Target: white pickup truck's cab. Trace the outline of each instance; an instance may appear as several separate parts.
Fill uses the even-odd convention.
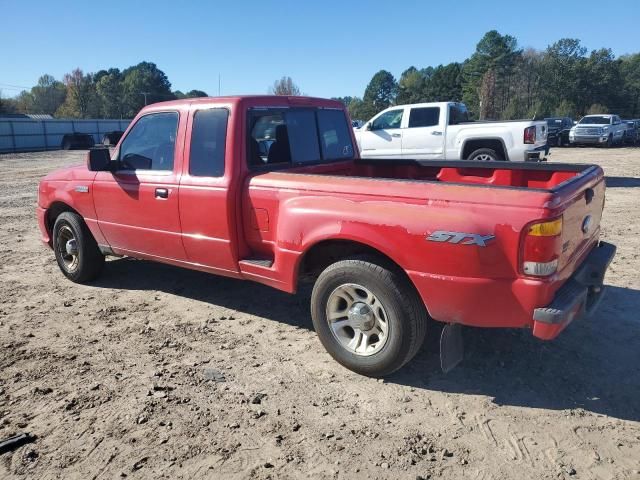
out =
[[[491,121],[470,122],[465,104],[454,102],[439,102],[393,106],[379,113],[361,128],[355,131],[362,158],[442,159],[509,160],[519,161],[532,160],[537,161],[544,160],[548,152],[547,141],[547,124],[543,121],[522,120],[497,122]]]
[[[601,114],[603,115],[588,115],[583,117],[569,132],[569,140],[571,144],[581,145],[592,144],[610,146],[623,142],[623,138],[627,127],[622,121],[618,115]]]

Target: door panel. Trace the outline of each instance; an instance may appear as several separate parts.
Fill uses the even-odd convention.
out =
[[[164,176],[157,173],[136,171],[138,172],[99,172],[94,181],[94,199],[98,223],[102,232],[112,248],[143,253],[159,257],[181,260],[185,260],[185,253],[182,245],[178,206],[178,187],[176,175],[171,172]],[[167,198],[162,198],[164,188]]]
[[[362,158],[381,157],[401,157],[402,153],[403,137],[402,121],[404,114],[403,108],[385,111],[371,121],[369,130],[364,129],[361,133],[360,153]]]
[[[444,122],[442,114],[439,107],[415,107],[410,109],[408,127],[404,130],[402,140],[402,152],[403,158],[424,159],[443,158],[444,154]]]
[[[137,118],[120,144],[119,151],[115,153],[116,172],[98,172],[93,183],[93,194],[98,224],[108,243],[114,250],[149,255],[168,259],[185,260],[186,256],[182,242],[180,225],[178,189],[182,162],[182,148],[187,115],[181,115],[176,111],[152,111]]]

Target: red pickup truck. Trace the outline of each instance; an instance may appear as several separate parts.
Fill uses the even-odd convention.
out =
[[[39,185],[37,214],[43,242],[52,247],[61,270],[72,282],[90,282],[102,271],[106,255],[128,256],[258,282],[293,294],[302,278],[315,279],[310,305],[314,326],[325,348],[340,363],[357,372],[374,376],[388,375],[409,361],[422,345],[429,317],[446,324],[441,342],[445,367],[456,363],[461,356],[459,326],[529,328],[538,339],[553,339],[573,320],[592,311],[602,295],[604,275],[616,248],[599,240],[599,226],[605,198],[604,174],[599,166],[533,163],[359,159],[349,118],[341,102],[303,97],[248,96],[181,100],[150,105],[137,115],[111,155],[105,148],[88,152],[87,164],[50,173]]]

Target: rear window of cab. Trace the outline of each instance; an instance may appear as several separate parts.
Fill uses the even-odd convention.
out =
[[[249,110],[248,121],[248,162],[251,167],[298,165],[335,161],[354,159],[354,149],[351,136],[351,127],[343,110],[324,108],[268,108]]]

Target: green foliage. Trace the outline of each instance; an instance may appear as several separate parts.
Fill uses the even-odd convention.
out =
[[[363,100],[364,104],[362,108],[362,113],[365,114],[367,119],[374,115],[378,112],[385,109],[394,103],[398,89],[398,85],[395,79],[391,73],[385,70],[379,70],[372,78],[365,90]]]
[[[176,99],[171,90],[171,84],[163,71],[157,68],[156,64],[149,62],[142,62],[137,65],[126,69],[122,73],[123,104],[124,116],[131,118],[136,115],[138,111],[146,105],[153,103]]]
[[[104,118],[124,118],[124,112],[122,75],[118,69],[112,69],[114,70],[101,75],[99,71],[93,79],[97,78],[96,85],[97,94],[101,104],[101,113]]]
[[[410,67],[403,72],[396,86],[391,74],[383,70],[375,74],[368,86],[362,102],[348,103],[352,118],[368,119],[389,105],[441,101],[464,101],[475,117],[496,119],[539,118],[546,116],[567,116],[578,118],[597,106],[627,118],[640,118],[640,52],[616,58],[610,49],[602,48],[589,52],[578,39],[563,38],[550,45],[543,51],[519,48],[515,38],[492,30],[483,36],[471,57],[463,62],[424,68]]]

